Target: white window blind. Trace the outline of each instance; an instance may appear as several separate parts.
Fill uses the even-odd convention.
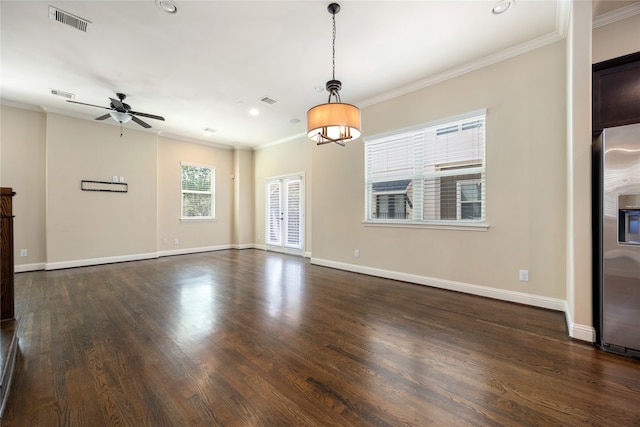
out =
[[[281,201],[281,181],[276,181],[267,183],[267,195],[266,199],[267,205],[267,230],[266,243],[273,245],[282,245],[281,236],[281,218],[282,214]]]
[[[288,246],[297,247],[300,245],[301,239],[301,180],[295,180],[291,181],[287,180],[285,182],[287,194],[287,200],[286,215],[287,219],[286,224],[286,242]]]
[[[485,163],[485,111],[480,111],[365,139],[365,220],[378,222],[475,223],[484,223],[486,216]]]
[[[212,167],[181,163],[181,219],[211,219],[215,218],[215,169]]]

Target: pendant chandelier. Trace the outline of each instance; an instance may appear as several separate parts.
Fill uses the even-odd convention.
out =
[[[340,10],[340,5],[336,3],[331,3],[328,7],[328,11],[332,15],[333,25],[332,66],[332,79],[326,83],[326,89],[329,93],[328,102],[311,108],[307,113],[307,127],[308,131],[307,136],[319,145],[330,143],[335,143],[345,147],[345,142],[356,139],[361,135],[361,114],[359,109],[355,106],[350,104],[342,103],[340,97],[339,92],[342,86],[340,81],[335,79],[335,51],[336,29],[335,16]]]

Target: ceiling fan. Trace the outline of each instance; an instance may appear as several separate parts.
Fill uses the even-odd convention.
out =
[[[134,111],[132,111],[130,105],[123,102],[126,97],[126,95],[122,93],[116,93],[118,99],[109,98],[111,102],[109,107],[106,107],[90,104],[69,100],[66,101],[73,103],[111,110],[108,114],[95,118],[95,120],[104,120],[111,117],[121,125],[131,120],[132,120],[144,128],[152,128],[149,124],[137,117],[138,116],[164,121],[165,119],[161,116],[155,115]]]

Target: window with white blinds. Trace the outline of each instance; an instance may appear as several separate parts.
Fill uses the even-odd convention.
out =
[[[485,159],[485,122],[486,112],[482,110],[365,139],[365,220],[373,222],[448,224],[484,224],[486,216]]]
[[[211,219],[215,218],[215,170],[213,167],[203,166],[185,163],[181,163],[181,219]]]

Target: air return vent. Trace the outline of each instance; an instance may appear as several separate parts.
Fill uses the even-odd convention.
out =
[[[49,16],[50,20],[54,20],[64,24],[68,25],[77,29],[84,32],[88,32],[91,27],[91,22],[87,20],[73,15],[69,13],[56,8],[52,6],[49,6]]]
[[[51,89],[51,94],[58,96],[60,96],[71,100],[75,99],[75,95],[72,93],[67,92],[59,90],[53,89]]]
[[[262,102],[266,103],[270,105],[274,104],[278,101],[268,96],[264,96],[259,99]]]

